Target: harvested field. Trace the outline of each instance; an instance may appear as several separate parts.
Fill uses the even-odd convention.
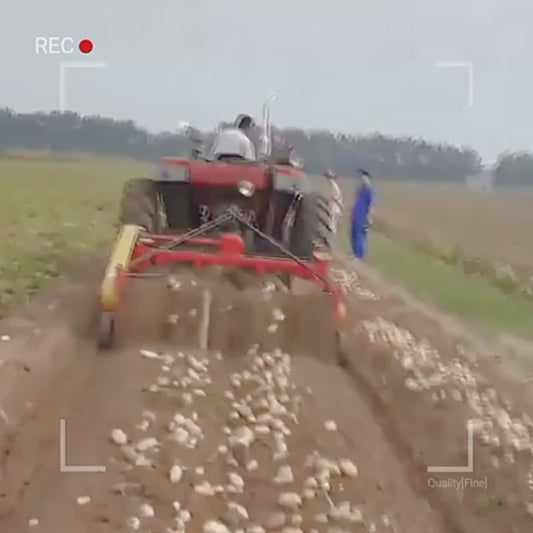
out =
[[[138,523],[141,531],[226,531],[205,526],[211,520],[222,521],[234,530],[237,526],[278,531],[285,525],[309,530],[344,523],[346,528],[385,531],[392,527],[417,531],[443,531],[440,518],[424,506],[380,429],[347,376],[334,365],[334,354],[323,345],[324,328],[317,327],[320,308],[306,300],[295,310],[291,301],[286,305],[266,290],[246,295],[219,290],[213,301],[210,351],[197,348],[203,291],[197,278],[182,278],[183,290],[173,294],[177,305],[170,310],[179,317],[163,346],[152,337],[150,344],[139,344],[107,357],[98,357],[88,344],[68,357],[69,345],[60,341],[66,330],[59,323],[36,337],[33,324],[3,345],[2,359],[22,357],[33,375],[19,375],[26,385],[2,399],[13,431],[4,434],[3,499],[0,508],[0,527],[7,532],[23,531],[32,519],[39,521],[34,531],[55,532],[59,523],[70,531],[128,531]],[[105,473],[64,473],[58,467],[58,420],[66,420],[68,432],[68,464],[106,465]],[[123,318],[121,327],[139,332],[140,322],[148,323],[161,309],[146,285],[134,291],[143,295],[143,307]],[[52,345],[66,357],[59,372],[57,365],[41,366],[51,354],[40,352],[37,360],[19,351],[20,343],[28,342],[28,334],[41,346]],[[52,394],[36,395],[30,384],[35,379],[53,380],[52,368],[66,385]],[[22,395],[33,404],[25,413],[14,413]],[[249,444],[233,443],[232,435],[246,442],[248,432],[254,440]],[[295,321],[306,325],[307,335],[298,334]],[[324,347],[310,358],[311,347]],[[339,410],[338,405],[351,405],[351,409]],[[270,323],[280,323],[277,330],[268,327]],[[152,328],[145,329],[149,340]],[[121,442],[123,431],[128,443]]]
[[[198,346],[205,281],[189,275],[181,276],[182,290],[170,292],[173,319],[162,338],[147,326],[147,343],[138,342],[141,324],[159,315],[161,306],[145,286],[135,289],[143,304],[123,318],[122,325],[134,335],[114,354],[98,355],[80,328],[92,289],[84,279],[58,282],[53,291],[53,307],[48,297],[34,302],[25,315],[2,322],[2,332],[10,337],[0,345],[3,416],[0,519],[1,531],[16,533],[26,530],[55,533],[59,524],[68,531],[246,531],[503,532],[526,531],[533,520],[529,513],[530,419],[525,415],[528,398],[508,389],[503,378],[492,379],[493,364],[477,358],[462,340],[450,337],[438,324],[420,317],[401,302],[388,300],[348,268],[334,271],[350,295],[352,326],[343,339],[350,366],[344,371],[335,365],[334,353],[321,343],[326,330],[316,323],[320,303],[296,302],[262,289],[245,295],[228,287],[215,294],[211,311],[210,345],[206,351]],[[475,418],[475,460],[471,473],[428,473],[427,465],[463,465],[468,463],[466,421]],[[65,420],[66,465],[105,466],[105,472],[65,472],[60,469],[59,420]],[[305,334],[293,329],[295,317],[305,328]]]
[[[378,192],[374,225],[370,235],[368,260],[385,279],[404,288],[419,298],[456,317],[482,336],[496,342],[508,335],[532,339],[533,293],[533,275],[527,226],[533,216],[528,206],[533,197],[533,191],[496,191],[491,195],[470,191],[457,185],[394,184],[377,180],[375,184]],[[349,223],[348,212],[337,236],[338,251],[349,252]],[[343,186],[348,210],[353,200],[355,184],[354,180],[344,180]]]
[[[491,194],[471,191],[461,185],[449,185],[399,184],[377,181],[378,195],[378,203],[376,207],[380,216],[399,230],[409,232],[417,236],[429,236],[439,243],[449,246],[457,245],[474,255],[533,268],[533,249],[527,245],[530,241],[530,228],[533,224],[533,189],[497,190]],[[354,187],[347,179],[344,188],[348,198],[352,198]]]
[[[498,190],[490,194],[471,191],[464,187],[456,185],[439,185],[431,186],[418,184],[402,185],[388,183],[379,185],[379,197],[378,212],[381,219],[398,232],[418,238],[426,238],[440,247],[451,249],[457,246],[462,254],[471,257],[477,257],[489,261],[512,265],[524,276],[528,273],[533,276],[533,249],[529,244],[531,240],[530,229],[533,225],[533,190]]]

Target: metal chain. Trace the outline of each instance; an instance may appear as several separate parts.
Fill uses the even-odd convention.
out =
[[[170,241],[159,247],[152,250],[133,260],[130,267],[134,267],[140,263],[149,259],[155,255],[161,250],[169,250],[185,242],[191,238],[196,236],[201,235],[227,221],[231,220],[232,215],[228,213],[223,213],[215,219],[200,226]]]
[[[303,196],[298,190],[293,196],[293,197],[283,221],[282,226],[282,242],[287,246],[289,246],[289,242],[290,236],[289,231],[293,225],[295,217],[296,211]]]
[[[278,242],[274,239],[257,228],[248,223],[247,221],[237,216],[236,218],[244,225],[260,236],[284,254],[289,257],[302,266],[310,272],[327,286],[329,285],[328,280],[319,274],[314,271],[307,263],[299,258]]]
[[[212,221],[204,224],[182,235],[160,247],[154,249],[139,257],[132,261],[130,268],[134,267],[141,262],[145,261],[156,255],[161,250],[169,250],[185,242],[191,238],[205,233],[211,229],[218,227],[225,222],[234,219],[241,223],[253,232],[261,237],[287,256],[306,269],[318,279],[323,282],[326,287],[329,285],[328,280],[321,275],[317,273],[304,261],[296,256],[289,250],[274,239],[251,224],[237,212],[230,208],[224,213],[220,215]]]

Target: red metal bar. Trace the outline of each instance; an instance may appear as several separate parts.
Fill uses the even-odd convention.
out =
[[[140,241],[152,241],[157,243],[161,243],[170,242],[180,237],[174,234],[173,234],[149,234],[141,237]],[[193,237],[186,239],[185,243],[193,244],[201,246],[220,246],[220,239],[216,238],[200,237]]]
[[[307,267],[296,262],[291,259],[256,256],[248,256],[238,253],[211,253],[192,250],[162,250],[148,260],[139,263],[136,270],[142,270],[150,266],[166,265],[176,263],[190,263],[196,266],[201,266],[217,264],[227,266],[233,266],[253,269],[259,274],[274,271],[289,272],[296,276],[316,281],[327,276],[327,264],[321,261],[307,262]],[[139,242],[134,249],[133,260],[149,252],[152,248]]]
[[[138,263],[132,271],[122,270],[117,273],[117,289],[120,298],[123,292],[126,278],[140,273],[148,267],[181,263],[188,263],[196,266],[215,265],[231,266],[251,269],[260,275],[269,272],[286,272],[322,285],[323,289],[332,295],[336,321],[342,322],[346,314],[345,299],[344,295],[338,286],[328,280],[328,261],[316,259],[312,261],[306,261],[302,264],[288,257],[284,258],[249,255],[245,254],[243,239],[238,234],[226,233],[217,238],[193,237],[188,242],[194,244],[215,246],[217,250],[210,252],[191,250],[158,248],[142,242],[142,239],[136,244],[132,254],[132,261],[150,252],[157,251],[151,257]],[[176,235],[158,235],[146,236],[154,242],[164,243],[176,239]]]

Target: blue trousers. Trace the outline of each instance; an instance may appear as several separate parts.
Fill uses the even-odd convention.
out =
[[[363,225],[352,224],[351,240],[352,250],[354,256],[360,259],[365,259],[367,252],[367,230]]]

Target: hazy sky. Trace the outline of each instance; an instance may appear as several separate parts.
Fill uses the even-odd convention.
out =
[[[107,68],[66,70],[66,108],[84,114],[97,114],[132,119],[151,130],[174,129],[181,119],[205,129],[245,111],[260,116],[262,101],[270,90],[280,97],[272,109],[274,123],[281,126],[314,127],[357,133],[405,134],[473,146],[488,160],[504,149],[533,149],[533,3],[528,0],[275,0],[262,3],[251,0],[0,0],[0,107],[11,107],[18,111],[50,110],[59,108],[59,65],[60,61],[106,62]],[[36,36],[70,36],[77,40],[90,37],[95,47],[91,54],[45,55],[34,53]],[[438,61],[469,62],[473,65],[473,106],[469,107],[469,73],[466,67],[447,68],[435,66]]]

